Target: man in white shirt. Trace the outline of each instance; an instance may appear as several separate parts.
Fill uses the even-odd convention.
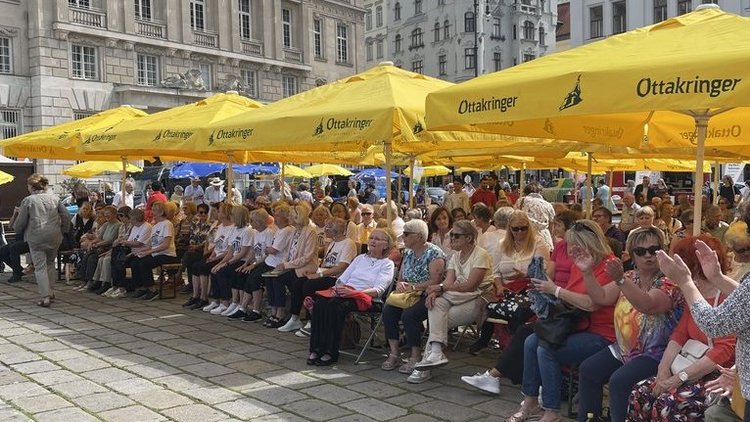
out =
[[[194,202],[196,205],[204,202],[204,191],[200,183],[200,178],[196,177],[191,179],[191,185],[187,186],[184,191],[183,196],[183,201],[188,202]]]
[[[209,178],[210,186],[205,189],[204,202],[210,205],[217,203],[222,202],[226,196],[223,190],[224,181],[223,181],[217,177],[214,177],[210,179]]]
[[[124,200],[123,200],[121,191],[116,193],[113,199],[112,204],[114,207],[119,208],[123,206],[127,206],[134,209],[134,196],[133,192],[134,188],[132,182],[129,181],[125,183],[125,192],[126,192]]]
[[[453,191],[446,194],[444,201],[444,206],[449,212],[456,208],[462,208],[468,216],[471,208],[470,201],[468,194],[464,192],[462,182],[460,178],[456,178],[453,183]]]
[[[635,214],[637,210],[641,208],[636,202],[634,194],[628,192],[623,195],[622,200],[623,206],[621,216],[620,226],[620,230],[626,233],[626,234],[636,226],[635,219]]]
[[[280,179],[276,178],[273,182],[273,187],[269,194],[269,198],[272,204],[276,203],[280,200],[285,199],[291,202],[292,198],[291,194],[288,188],[285,185],[282,189],[282,185]]]

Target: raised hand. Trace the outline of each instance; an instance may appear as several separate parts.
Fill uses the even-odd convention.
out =
[[[572,245],[569,250],[569,256],[576,266],[583,272],[591,271],[594,265],[594,259],[590,252],[584,248],[580,246],[576,245]]]
[[[736,374],[736,370],[734,366],[730,368],[725,368],[719,365],[716,365],[721,374],[719,377],[713,380],[706,382],[704,387],[708,393],[715,393],[720,394],[725,397],[731,395],[735,384]]]
[[[624,271],[622,262],[619,259],[615,258],[607,261],[605,265],[605,271],[611,280],[619,280],[623,279],[624,275]]]
[[[696,256],[700,263],[704,273],[708,281],[722,276],[721,265],[718,259],[717,253],[704,242],[700,240],[696,240],[694,243],[696,250]]]
[[[689,283],[692,283],[692,276],[690,270],[678,254],[674,254],[671,258],[665,251],[659,250],[656,254],[660,269],[670,280],[679,286],[682,286]]]

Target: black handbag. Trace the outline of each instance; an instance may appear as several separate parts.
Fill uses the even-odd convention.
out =
[[[534,324],[534,330],[539,340],[540,345],[555,349],[562,347],[566,342],[567,338],[572,334],[580,331],[584,331],[587,327],[582,330],[577,329],[578,322],[584,319],[588,320],[590,325],[589,313],[577,308],[569,308],[562,304],[558,304],[551,308],[548,318],[538,319]]]
[[[112,259],[112,265],[117,268],[125,268],[127,265],[128,256],[131,252],[131,248],[127,246],[120,245],[113,247],[111,261]]]

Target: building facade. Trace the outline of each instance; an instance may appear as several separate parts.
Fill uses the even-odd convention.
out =
[[[0,138],[6,138],[126,104],[153,112],[195,101],[218,92],[236,90],[262,102],[271,102],[299,92],[364,70],[364,10],[360,0],[0,0]],[[57,176],[67,163],[39,160],[39,171]]]
[[[460,82],[482,74],[500,70],[553,52],[555,48],[555,36],[557,9],[556,0],[437,0],[433,1],[411,0],[387,0],[387,57],[400,67],[453,82]],[[368,65],[376,64],[379,59],[375,58]]]
[[[598,40],[616,34],[657,23],[672,17],[691,12],[702,3],[715,3],[724,11],[740,15],[750,16],[750,3],[746,0],[570,0],[570,11],[571,43],[573,47]]]
[[[386,0],[366,0],[364,5],[365,13],[365,59],[369,67],[389,57],[389,44],[387,40],[388,30],[388,16],[389,8]]]
[[[570,11],[570,0],[558,0],[557,9],[557,21],[556,38],[555,53],[565,51],[571,48],[571,34]]]

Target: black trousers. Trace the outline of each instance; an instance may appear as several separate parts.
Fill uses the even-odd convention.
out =
[[[192,282],[193,271],[192,270],[192,265],[196,262],[200,261],[203,257],[203,251],[186,251],[182,256],[181,262],[184,268],[186,269],[188,277],[188,282]]]
[[[0,260],[9,266],[12,270],[14,275],[19,276],[23,276],[23,267],[21,266],[20,259],[21,255],[29,252],[29,247],[27,242],[23,241],[15,241],[0,248]]]
[[[274,269],[264,262],[256,265],[249,273],[245,275],[244,291],[247,293],[251,293],[259,290],[265,285],[265,281],[261,274],[263,274]]]
[[[134,289],[150,287],[154,285],[153,274],[153,268],[164,264],[175,263],[179,262],[177,257],[164,255],[156,255],[158,256],[148,255],[142,258],[134,257],[131,262],[132,274],[131,287]]]
[[[515,385],[521,384],[523,377],[524,351],[524,344],[527,337],[534,333],[533,324],[525,324],[518,327],[514,333],[508,345],[496,363],[495,368],[507,378]]]
[[[124,261],[120,261],[113,259],[111,263],[112,279],[112,285],[115,287],[121,287],[125,288],[129,291],[132,291],[132,283],[128,283],[126,279],[126,268],[131,267],[131,263],[133,260],[135,258],[131,256]]]
[[[297,277],[295,276],[287,285],[290,291],[290,298],[291,314],[295,315],[299,315],[301,311],[305,297],[312,296],[314,295],[316,291],[328,289],[336,284],[336,278],[330,277],[325,277],[317,279],[309,279],[306,277]]]
[[[214,278],[215,278],[218,289],[218,298],[222,300],[229,300],[231,297],[231,290],[234,284],[234,281],[237,275],[236,269],[242,265],[243,261],[238,261],[227,265],[216,273]]]
[[[337,297],[329,298],[317,297],[314,304],[312,315],[310,344],[309,351],[318,355],[329,354],[334,360],[338,360],[341,337],[346,317],[351,312],[357,310],[356,302],[352,299],[342,298]]]

